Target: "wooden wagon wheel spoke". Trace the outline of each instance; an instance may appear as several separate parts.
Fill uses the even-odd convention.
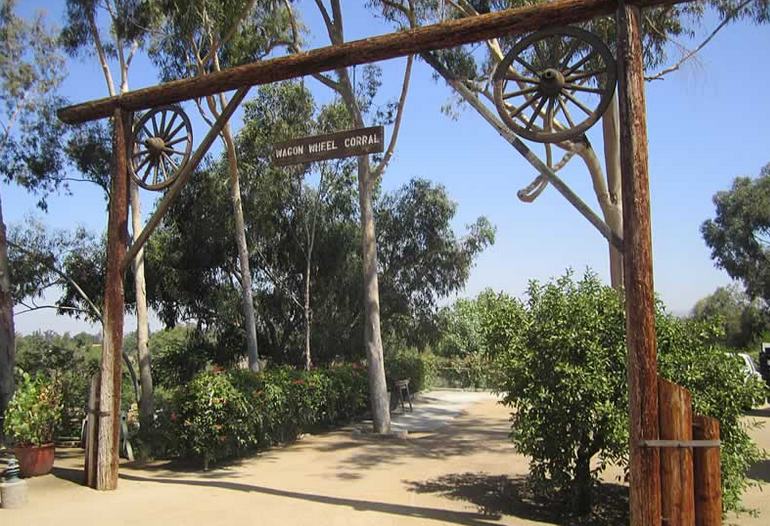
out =
[[[600,94],[605,92],[600,88],[595,88],[569,83],[565,83],[565,87],[573,92],[577,91]]]
[[[543,97],[539,103],[536,109],[532,114],[525,128],[527,130],[531,129],[536,119],[540,116],[540,112],[545,104],[548,98]]]
[[[574,65],[570,67],[563,73],[567,76],[573,73],[581,67],[592,59],[595,53],[593,51],[586,55]]]
[[[533,84],[539,84],[539,79],[528,77],[523,76],[516,72],[512,74],[506,74],[506,80],[512,80],[518,82],[523,82]]]
[[[586,106],[569,92],[564,91],[564,96],[577,106],[584,112],[588,115],[592,115],[592,110]]]
[[[171,185],[189,160],[193,144],[192,129],[189,119],[180,107],[171,105],[151,110],[142,115],[134,126],[133,147],[134,153],[129,164],[130,175],[138,185],[149,190],[162,190]],[[178,156],[176,161],[172,160],[172,156]]]
[[[493,76],[495,104],[500,115],[508,127],[521,137],[539,142],[561,142],[579,137],[602,116],[613,96],[617,77],[615,62],[611,51],[598,37],[582,29],[572,27],[548,29],[529,35],[515,44],[498,65]],[[573,117],[569,109],[570,104],[577,106],[582,113]],[[563,113],[566,123],[557,120],[556,116],[559,112]]]
[[[514,92],[510,92],[503,95],[503,98],[506,99],[526,94],[533,93],[539,90],[537,86],[534,87],[528,88],[520,90]]]
[[[574,82],[588,78],[593,77],[597,77],[605,73],[606,73],[606,69],[598,69],[600,70],[584,71],[570,75],[564,77],[567,82]]]
[[[564,114],[570,126],[574,128],[575,124],[568,109],[561,96],[557,97],[558,103]]]

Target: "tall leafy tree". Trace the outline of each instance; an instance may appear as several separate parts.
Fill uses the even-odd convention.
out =
[[[724,269],[732,278],[742,281],[750,297],[758,297],[770,302],[770,210],[770,163],[762,168],[757,178],[739,177],[734,180],[731,189],[718,192],[714,195],[715,217],[704,222],[701,227],[701,232],[717,266]]]
[[[55,116],[55,109],[61,102],[56,93],[64,72],[63,61],[58,51],[56,40],[40,14],[29,22],[16,15],[14,0],[1,0],[0,5],[0,180],[7,183],[12,182],[41,195],[40,206],[45,207],[45,194],[62,184],[63,158],[61,144],[62,130]],[[2,214],[2,202],[0,198],[0,421],[14,390],[13,373],[15,358],[13,307],[5,225]]]
[[[276,48],[287,43],[285,17],[277,2],[270,0],[234,0],[222,1],[200,0],[189,1],[165,0],[162,7],[167,16],[162,36],[157,40],[153,55],[166,80],[191,76],[201,76],[243,63],[261,60]],[[252,291],[251,274],[240,183],[239,165],[234,137],[229,123],[225,123],[220,135],[226,151],[231,205],[236,228],[234,232],[238,255],[243,318],[246,335],[249,366],[254,370],[259,370],[256,327]],[[201,115],[211,126],[224,110],[229,100],[224,93],[196,100]]]
[[[364,345],[368,362],[370,399],[375,433],[385,433],[390,431],[390,417],[384,366],[381,327],[380,294],[378,278],[377,244],[373,203],[376,188],[393,155],[397,141],[410,83],[413,61],[410,55],[406,60],[400,96],[396,102],[379,111],[373,102],[380,86],[380,69],[369,64],[363,71],[363,83],[356,87],[346,67],[335,70],[335,78],[320,73],[313,77],[340,97],[348,112],[354,126],[360,128],[366,126],[366,121],[375,121],[379,118],[392,125],[391,138],[383,156],[373,164],[368,154],[357,158],[357,169],[361,226],[361,248],[363,268],[364,320]],[[343,9],[340,0],[330,0],[328,4],[320,0],[316,0],[316,5],[322,18],[331,45],[340,45],[345,42]],[[297,24],[288,2],[284,2],[292,19],[292,37],[294,50],[299,51],[301,43]],[[403,12],[410,28],[416,25],[412,0],[408,1]]]
[[[157,27],[159,19],[157,2],[150,2],[139,0],[108,0],[102,3],[91,0],[67,0],[66,25],[62,32],[62,42],[71,55],[82,53],[97,59],[102,71],[109,96],[125,93],[129,90],[129,70],[137,51],[145,47],[149,34]],[[149,316],[147,304],[144,253],[141,248],[133,261],[133,275],[137,324],[137,351],[141,380],[140,416],[144,423],[151,423],[154,411],[153,388],[149,348]],[[70,143],[68,152],[87,179],[101,186],[108,192],[109,166],[105,158],[110,152],[109,142],[103,125],[96,123],[85,127],[78,132]],[[133,240],[137,239],[142,229],[141,212],[141,201],[138,186],[132,181],[130,188]],[[104,17],[108,22],[106,31],[100,28],[99,19]],[[112,69],[115,62],[118,70],[117,84],[113,76]]]
[[[736,349],[746,349],[757,340],[770,325],[765,303],[758,299],[752,300],[736,284],[724,287],[719,287],[711,294],[697,301],[692,310],[692,318],[699,321],[716,320],[720,323],[723,333],[719,337],[726,346]]]

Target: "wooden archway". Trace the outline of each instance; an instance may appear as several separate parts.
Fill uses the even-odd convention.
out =
[[[620,136],[623,201],[623,243],[627,322],[628,378],[630,405],[630,498],[632,525],[659,525],[661,521],[660,456],[657,447],[646,447],[644,442],[659,439],[657,378],[647,141],[640,8],[674,4],[692,0],[555,0],[549,3],[478,16],[318,49],[303,53],[236,67],[202,77],[181,80],[63,108],[57,113],[62,121],[73,124],[110,117],[114,120],[112,189],[109,210],[103,344],[99,404],[98,445],[95,458],[87,459],[88,483],[97,489],[108,490],[117,488],[121,374],[120,355],[122,344],[124,305],[123,276],[129,262],[145,242],[250,87],[326,71],[471,43],[503,35],[517,35],[550,27],[582,22],[598,16],[615,13],[617,28],[617,59],[619,70]],[[127,150],[131,112],[237,89],[237,93],[188,163],[187,173],[182,173],[167,192],[139,238],[127,251],[128,191]],[[554,173],[540,162],[542,175],[549,179]]]

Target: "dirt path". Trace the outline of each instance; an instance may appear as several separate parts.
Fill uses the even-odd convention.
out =
[[[112,492],[97,492],[81,487],[82,459],[80,450],[69,450],[58,462],[52,475],[29,480],[30,505],[20,510],[0,510],[0,525],[78,525],[102,522],[113,524],[214,525],[264,524],[269,525],[356,525],[455,524],[476,526],[498,524],[552,524],[560,522],[547,505],[529,500],[523,486],[528,461],[515,453],[507,437],[509,429],[507,409],[498,405],[492,395],[480,395],[447,425],[429,432],[411,434],[407,440],[381,439],[355,435],[346,430],[304,438],[298,443],[204,473],[160,463],[140,468],[122,465],[119,490]],[[622,498],[623,487],[610,485],[601,498]],[[740,524],[765,524],[762,517],[746,521],[743,515]],[[621,524],[619,517],[603,519],[606,524]]]

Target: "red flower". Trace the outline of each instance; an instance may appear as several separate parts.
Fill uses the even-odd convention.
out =
[[[306,382],[302,379],[296,379],[292,381],[293,384],[298,385],[304,384]]]
[[[170,415],[170,419],[172,422],[176,422],[177,418],[177,414],[174,412],[173,411]]]

